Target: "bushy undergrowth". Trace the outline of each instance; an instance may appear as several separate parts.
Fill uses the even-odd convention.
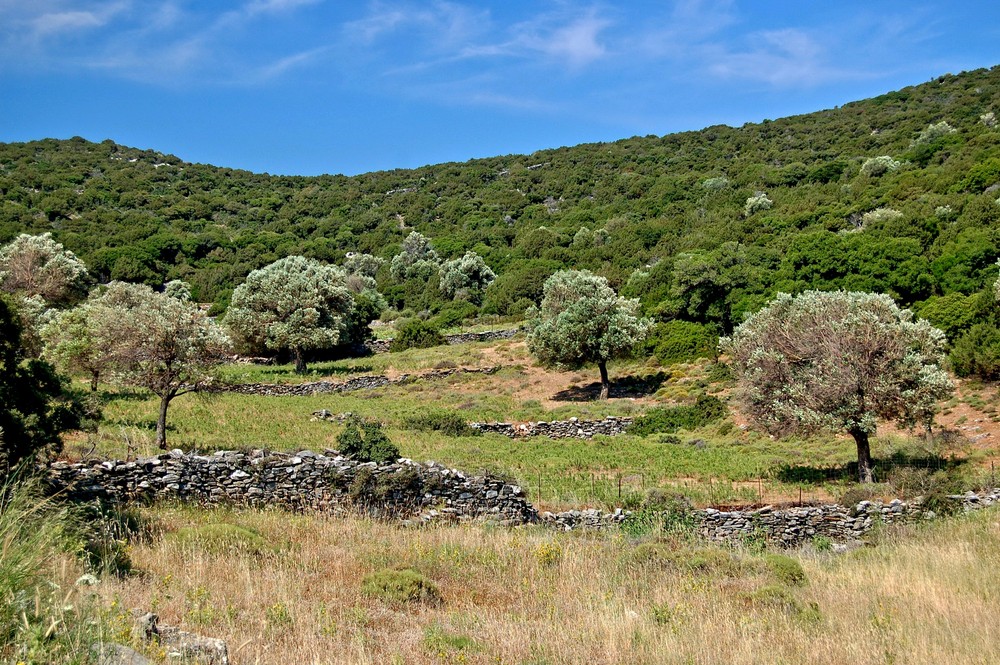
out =
[[[410,429],[428,432],[438,432],[451,436],[473,436],[479,434],[478,430],[471,428],[464,417],[457,413],[446,411],[432,411],[405,417],[404,426]]]
[[[397,327],[397,332],[390,345],[390,352],[398,352],[413,348],[427,348],[444,344],[444,338],[435,324],[417,319],[411,319],[400,323]]]
[[[728,415],[728,410],[724,403],[716,397],[707,395],[700,395],[694,405],[683,405],[650,409],[645,415],[638,417],[628,429],[629,433],[644,436],[657,433],[670,433],[682,429],[692,429],[703,426],[720,419]]]
[[[337,446],[339,451],[346,456],[361,462],[375,462],[380,464],[394,461],[400,457],[399,449],[382,430],[382,423],[353,416],[347,422],[344,429],[337,437]]]

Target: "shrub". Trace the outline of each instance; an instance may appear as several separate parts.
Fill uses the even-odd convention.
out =
[[[655,356],[661,364],[688,362],[701,358],[713,358],[717,355],[718,335],[713,326],[681,320],[674,320],[654,325],[644,344],[647,353]]]
[[[406,568],[402,569],[384,569],[367,575],[362,582],[362,593],[367,596],[393,603],[418,603],[437,604],[441,602],[441,596],[437,586],[430,580],[415,570]]]
[[[481,433],[471,427],[460,414],[447,411],[434,411],[408,416],[404,420],[404,425],[408,428],[423,431],[431,431],[440,432],[449,436],[474,436]]]
[[[413,467],[406,467],[394,473],[374,473],[370,468],[363,468],[358,470],[348,489],[348,496],[352,502],[363,508],[376,512],[389,513],[396,507],[403,506],[419,500],[425,492],[434,489],[425,483],[418,472]]]
[[[663,432],[670,433],[682,429],[692,429],[703,426],[720,419],[728,415],[728,410],[725,404],[715,396],[700,395],[694,405],[684,405],[652,409],[644,415],[637,418],[628,429],[628,433],[643,436]]]
[[[465,320],[476,315],[479,310],[477,306],[467,301],[459,300],[448,303],[440,309],[436,315],[428,321],[429,325],[439,330],[458,326]]]
[[[390,352],[398,352],[413,348],[427,348],[444,344],[445,341],[439,330],[434,324],[416,319],[411,319],[401,323],[397,329],[397,333],[390,344]]]
[[[1000,329],[994,323],[976,323],[955,341],[949,357],[954,372],[961,377],[975,376],[988,380],[995,380],[1000,379]]]
[[[888,172],[896,171],[902,163],[887,155],[883,155],[866,159],[861,168],[861,173],[870,177],[878,177]]]
[[[801,586],[807,584],[807,576],[800,563],[796,560],[788,556],[780,554],[766,554],[763,559],[764,565],[767,571],[775,578],[779,581],[787,585],[794,586]]]
[[[338,435],[336,441],[340,453],[357,461],[364,462],[374,462],[381,464],[394,461],[400,457],[399,450],[382,430],[382,426],[379,422],[362,419],[356,416],[351,416],[346,423],[344,430]]]
[[[769,585],[747,592],[742,595],[744,601],[750,606],[756,609],[773,609],[778,610],[791,617],[809,622],[815,622],[820,621],[822,617],[818,605],[814,601],[804,606],[793,593],[785,587],[774,585]]]
[[[764,192],[759,191],[746,200],[744,210],[745,216],[749,217],[756,213],[770,209],[772,207],[773,203]]]
[[[168,536],[169,540],[182,548],[198,550],[216,556],[220,555],[257,557],[262,556],[272,551],[264,537],[258,532],[249,528],[227,523],[214,523],[182,528]]]
[[[915,146],[930,143],[941,137],[956,133],[957,130],[951,126],[948,122],[943,120],[929,125],[926,129],[922,130],[914,142]]]
[[[730,182],[729,179],[723,176],[711,177],[701,182],[701,186],[706,190],[710,192],[718,192],[728,187]]]

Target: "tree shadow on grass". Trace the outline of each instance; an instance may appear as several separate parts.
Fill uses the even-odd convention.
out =
[[[956,470],[968,464],[968,460],[928,453],[910,454],[899,450],[887,457],[873,459],[874,473],[876,481],[883,481],[900,469],[923,470],[930,472]],[[784,465],[775,473],[775,479],[784,482],[796,484],[819,484],[842,481],[856,481],[858,477],[858,463],[854,461],[846,464],[834,466]]]
[[[668,375],[662,372],[643,376],[624,376],[611,381],[609,398],[619,398],[644,397],[654,394],[668,379]],[[574,386],[558,392],[551,399],[555,401],[578,402],[586,402],[598,400],[601,389],[600,381],[581,386]]]

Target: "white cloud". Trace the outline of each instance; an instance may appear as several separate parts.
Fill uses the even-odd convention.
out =
[[[103,25],[104,21],[91,12],[77,11],[42,14],[31,22],[32,32],[37,36],[43,36],[58,32],[71,31]]]
[[[579,68],[600,59],[607,53],[607,49],[599,40],[600,33],[612,23],[608,20],[600,17],[591,9],[585,16],[570,19],[566,24],[546,25],[551,22],[543,17],[540,21],[541,25],[527,27],[527,32],[513,42],[514,47],[519,46],[536,51],[556,60],[562,61],[574,68]]]

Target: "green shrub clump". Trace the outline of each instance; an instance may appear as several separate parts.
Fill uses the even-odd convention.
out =
[[[988,322],[975,324],[955,342],[950,355],[952,367],[956,374],[961,377],[975,376],[987,380],[1000,380],[1000,327]]]
[[[434,324],[416,319],[409,319],[398,326],[396,335],[390,343],[390,352],[398,352],[413,348],[427,348],[444,344],[445,341],[439,330]]]
[[[370,597],[376,598],[393,603],[418,603],[437,604],[441,602],[441,596],[438,588],[431,580],[413,569],[405,568],[403,569],[383,569],[367,575],[362,582],[362,593]]]
[[[804,586],[807,582],[807,577],[805,572],[801,565],[797,560],[785,555],[772,553],[764,556],[763,560],[766,570],[776,579],[782,583],[791,586]]]
[[[168,536],[168,539],[183,548],[195,549],[213,555],[232,555],[258,557],[266,554],[272,550],[263,536],[258,532],[249,528],[227,523],[215,523],[182,528]]]
[[[718,334],[714,326],[681,320],[672,320],[655,325],[644,343],[645,351],[654,356],[663,365],[692,361],[702,358],[713,358],[717,357]]]
[[[347,422],[344,429],[337,437],[336,441],[340,453],[355,460],[362,462],[374,462],[381,464],[392,462],[400,457],[400,452],[398,448],[382,430],[382,426],[379,422],[362,419],[353,415]]]
[[[439,432],[451,436],[472,436],[479,435],[479,431],[471,428],[464,418],[457,413],[445,411],[435,411],[405,417],[404,425],[408,428],[420,431],[430,431]]]
[[[725,417],[729,413],[726,405],[716,397],[702,394],[697,400],[695,404],[652,409],[644,415],[637,418],[628,429],[628,433],[642,436],[646,436],[656,433],[670,433],[682,429],[692,429],[703,426]]]

